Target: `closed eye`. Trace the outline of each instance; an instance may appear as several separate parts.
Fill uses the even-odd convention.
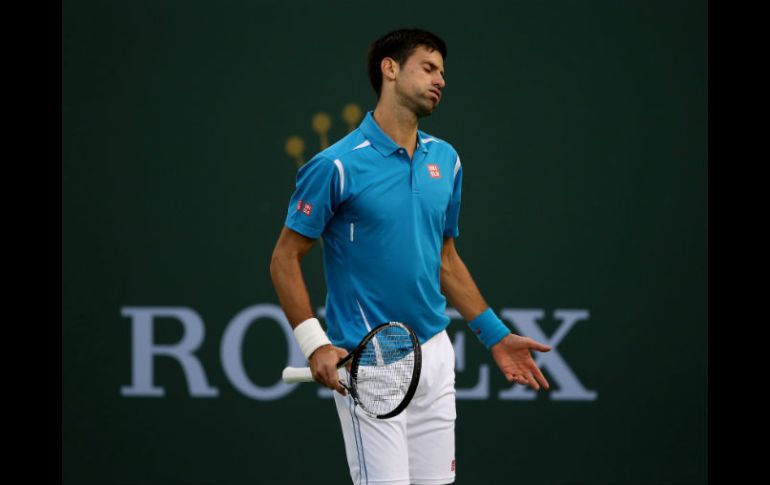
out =
[[[444,73],[438,66],[430,62],[424,62],[423,64],[425,72],[427,73],[431,73],[432,71],[437,70],[440,74],[443,79],[446,80]]]

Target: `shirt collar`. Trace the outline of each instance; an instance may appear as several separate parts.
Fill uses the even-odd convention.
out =
[[[379,126],[373,116],[373,111],[368,111],[360,125],[360,129],[366,138],[378,152],[387,157],[398,151],[401,147],[392,140]],[[420,150],[424,152],[428,151],[426,144],[422,142],[422,138],[428,136],[418,130],[417,135],[417,146],[416,150]]]

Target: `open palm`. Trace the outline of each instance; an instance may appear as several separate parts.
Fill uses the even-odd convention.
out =
[[[532,350],[544,352],[550,351],[552,348],[530,338],[513,334],[509,334],[491,348],[493,358],[508,381],[531,386],[534,390],[539,390],[541,386],[545,389],[549,388],[548,382],[540,370],[535,364],[530,352]]]

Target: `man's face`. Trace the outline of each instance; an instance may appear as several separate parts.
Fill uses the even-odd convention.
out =
[[[412,54],[400,67],[396,80],[395,91],[397,97],[402,105],[410,109],[419,117],[430,115],[440,102],[442,91],[445,86],[443,57],[439,51],[429,49],[423,46],[418,46]]]

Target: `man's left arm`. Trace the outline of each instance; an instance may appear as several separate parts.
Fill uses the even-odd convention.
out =
[[[528,385],[537,391],[541,387],[549,389],[548,382],[532,358],[530,350],[546,352],[552,348],[528,337],[523,337],[512,333],[500,320],[485,301],[464,263],[457,252],[453,237],[445,237],[442,250],[440,280],[442,290],[450,305],[456,308],[469,325],[490,350],[496,363],[508,381]]]

